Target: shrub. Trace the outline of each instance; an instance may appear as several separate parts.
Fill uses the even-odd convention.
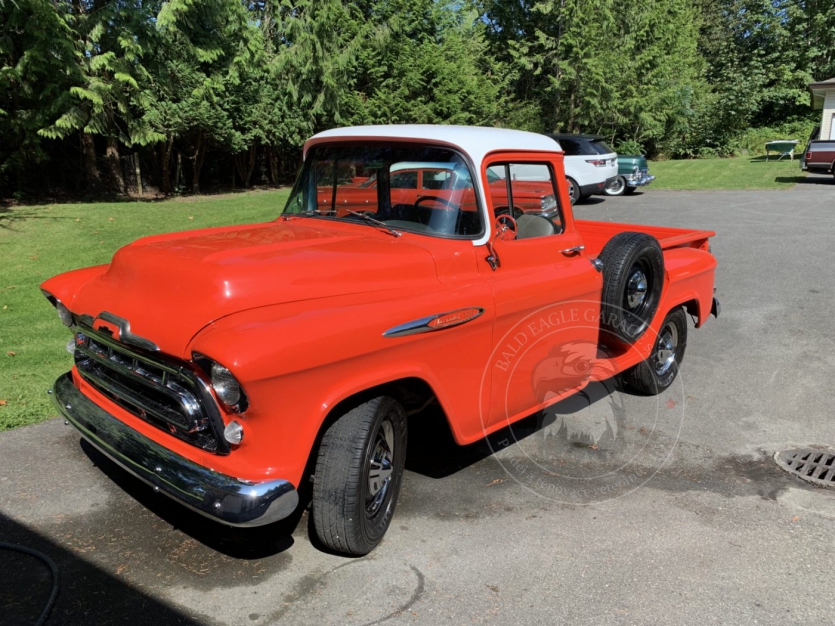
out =
[[[730,146],[736,154],[746,153],[752,155],[765,155],[765,144],[770,141],[781,139],[795,139],[800,142],[796,150],[798,152],[803,150],[810,135],[817,124],[817,120],[797,119],[780,125],[758,128],[750,128],[732,141]]]
[[[632,140],[626,140],[618,143],[616,147],[616,153],[624,155],[645,155],[646,153],[643,147],[639,142]]]

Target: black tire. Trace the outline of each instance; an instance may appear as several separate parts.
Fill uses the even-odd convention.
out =
[[[343,414],[326,431],[320,444],[314,476],[312,504],[312,517],[318,538],[327,547],[338,552],[355,555],[366,555],[380,543],[391,522],[401,485],[406,455],[407,431],[407,417],[402,405],[393,398],[381,396],[364,403]],[[390,470],[386,479],[381,476],[384,472],[377,472],[376,491],[372,487],[372,465]]]
[[[627,186],[624,191],[625,196],[626,195],[630,195],[634,194],[637,189],[637,187],[635,187]]]
[[[618,176],[604,189],[604,193],[609,196],[620,196],[624,194],[627,188],[626,179],[622,176]]]
[[[566,177],[568,185],[568,189],[570,202],[573,207],[582,197],[579,187],[574,179],[570,177]]]
[[[612,345],[633,343],[645,333],[657,310],[663,288],[664,272],[664,262],[662,250],[657,240],[648,234],[636,232],[624,232],[614,236],[604,247],[599,256],[603,264],[603,290],[601,300],[601,327],[603,331],[602,339],[604,343]]]
[[[623,373],[621,377],[626,386],[633,392],[648,395],[658,395],[671,386],[678,374],[680,365],[683,359],[686,347],[687,335],[687,319],[684,310],[680,307],[671,311],[663,321],[652,352],[649,358]]]

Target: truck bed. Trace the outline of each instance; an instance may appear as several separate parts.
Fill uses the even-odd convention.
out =
[[[709,238],[714,236],[716,232],[710,231],[654,226],[580,220],[576,220],[575,225],[577,230],[582,236],[585,247],[584,255],[591,257],[597,256],[608,241],[616,235],[622,232],[642,232],[654,236],[659,242],[663,250],[682,247],[688,247],[707,250]]]

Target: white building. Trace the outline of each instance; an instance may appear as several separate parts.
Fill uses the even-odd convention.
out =
[[[824,81],[812,83],[809,86],[812,96],[812,106],[814,110],[822,109],[822,117],[820,127],[819,139],[828,139],[835,140],[835,77]]]

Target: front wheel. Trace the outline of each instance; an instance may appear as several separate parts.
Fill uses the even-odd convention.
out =
[[[326,431],[321,442],[315,470],[312,504],[312,514],[315,530],[320,541],[334,551],[355,555],[366,555],[379,544],[388,528],[393,516],[401,484],[406,455],[407,431],[406,413],[401,404],[391,397],[381,396],[363,403],[342,415]]]
[[[606,195],[613,196],[619,196],[624,194],[627,187],[626,181],[623,176],[618,176],[606,187],[604,191]]]
[[[671,386],[677,376],[685,352],[687,336],[687,319],[683,309],[679,307],[670,312],[663,321],[652,351],[649,358],[623,373],[622,378],[628,387],[638,393],[648,395],[658,395]]]

